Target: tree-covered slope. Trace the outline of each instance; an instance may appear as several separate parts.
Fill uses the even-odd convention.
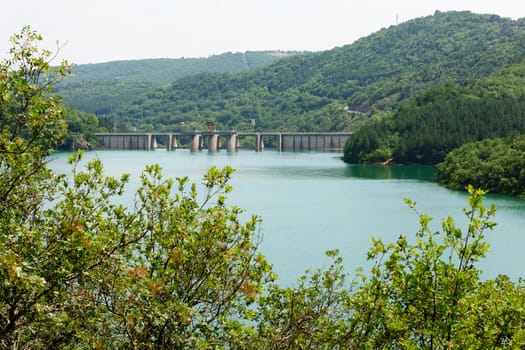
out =
[[[503,68],[489,77],[471,80],[461,85],[451,84],[437,85],[404,102],[391,117],[371,122],[359,130],[346,145],[344,157],[345,161],[354,163],[365,162],[378,162],[393,161],[397,163],[422,163],[433,164],[441,162],[450,151],[468,142],[505,136],[511,134],[525,132],[525,62]]]
[[[499,193],[525,197],[525,133],[511,137],[482,140],[465,144],[449,153],[443,162],[438,165],[437,181],[450,188],[458,190],[464,189],[469,185],[485,189],[492,193]]]
[[[284,57],[302,53],[296,52],[266,51],[249,51],[242,53],[226,53],[205,58],[153,59],[129,60],[92,64],[76,65],[72,66],[74,76],[62,82],[56,87],[58,92],[68,104],[84,111],[100,115],[109,113],[122,104],[132,100],[142,93],[160,86],[167,85],[178,79],[185,77],[202,73],[231,72],[239,72],[264,66]]]
[[[206,72],[238,72],[264,66],[284,57],[296,54],[299,52],[261,51],[249,51],[234,53],[230,52],[205,58],[184,58],[171,59],[167,58],[151,59],[127,60],[93,64],[73,65],[73,70],[76,76],[74,80],[68,80],[62,83],[66,86],[73,81],[96,81],[117,79],[125,81],[133,81],[150,82],[160,84],[168,84],[180,78]]]
[[[196,127],[203,127],[205,121],[215,121],[220,128],[234,127],[239,129],[248,128],[252,119],[256,119],[256,128],[263,130],[309,130],[338,131],[351,128],[355,116],[364,113],[393,110],[402,101],[436,84],[446,82],[460,83],[469,79],[487,76],[507,64],[520,62],[525,54],[525,20],[514,21],[491,15],[480,15],[467,12],[437,12],[432,16],[415,19],[402,24],[381,30],[350,45],[323,52],[286,58],[260,69],[238,74],[218,74],[194,76],[178,80],[169,87],[151,91],[126,106],[115,111],[112,116],[122,130],[132,127],[143,129],[175,129],[180,122]]]

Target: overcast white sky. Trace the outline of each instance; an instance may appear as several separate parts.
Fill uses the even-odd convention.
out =
[[[3,0],[1,8],[2,14],[0,22],[0,57],[5,58],[10,46],[9,37],[27,24],[44,36],[45,47],[55,50],[57,40],[62,44],[68,42],[61,51],[60,58],[77,64],[102,62],[125,59],[155,58],[204,57],[215,54],[253,50],[299,50],[320,51],[348,44],[379,29],[414,18],[430,15],[436,11],[467,10],[477,13],[488,13],[516,19],[525,16],[525,0],[302,0],[45,0]]]

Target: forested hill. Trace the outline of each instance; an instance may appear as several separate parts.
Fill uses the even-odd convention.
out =
[[[62,81],[57,87],[57,91],[67,103],[85,112],[95,113],[99,115],[108,113],[121,104],[132,100],[144,92],[173,82],[178,79],[185,77],[202,73],[234,72],[240,72],[261,67],[288,56],[299,54],[305,54],[303,52],[265,51],[249,51],[241,53],[226,53],[205,58],[184,58],[172,59],[168,58],[129,60],[92,64],[74,65],[73,70],[74,76]]]
[[[64,81],[65,85],[73,81],[100,80],[108,80],[117,79],[127,81],[134,81],[149,82],[161,84],[167,84],[183,77],[208,72],[239,72],[267,65],[279,59],[300,53],[298,52],[264,51],[246,51],[248,52],[225,53],[204,58],[180,58],[172,59],[168,58],[127,60],[93,64],[74,65],[75,78]]]
[[[370,162],[420,163],[433,164],[441,162],[450,151],[466,143],[492,138],[496,138],[525,133],[525,60],[520,64],[511,65],[503,68],[488,77],[473,79],[461,84],[448,83],[434,86],[403,102],[393,115],[372,121],[357,131],[345,146],[344,160],[351,163]]]
[[[144,130],[175,130],[183,121],[186,127],[204,128],[204,121],[215,121],[219,128],[251,129],[250,121],[255,118],[258,130],[307,130],[339,131],[350,128],[363,112],[365,115],[387,113],[395,109],[400,102],[436,84],[447,82],[459,83],[470,79],[488,76],[505,65],[520,62],[525,55],[525,19],[515,21],[492,15],[480,15],[467,12],[437,12],[432,16],[416,19],[381,30],[346,46],[323,52],[286,58],[262,68],[238,74],[208,74],[188,77],[178,80],[168,87],[149,92],[111,114],[111,119],[119,122],[119,130],[134,127]]]

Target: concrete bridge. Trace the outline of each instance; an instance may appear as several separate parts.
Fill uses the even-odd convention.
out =
[[[99,133],[95,134],[97,140],[104,149],[117,150],[153,150],[157,148],[164,148],[169,151],[184,148],[194,151],[207,150],[213,152],[223,149],[230,151],[235,151],[239,149],[241,144],[252,144],[255,151],[262,151],[266,144],[268,148],[274,148],[280,151],[342,151],[346,142],[350,137],[352,133],[312,133],[302,132],[292,133],[270,132],[247,132],[225,131],[195,131],[193,132],[149,133]],[[246,138],[244,142],[239,141]]]

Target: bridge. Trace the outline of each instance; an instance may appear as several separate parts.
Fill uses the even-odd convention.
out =
[[[346,142],[350,137],[352,133],[318,132],[297,132],[293,133],[275,132],[247,132],[225,131],[194,131],[189,132],[149,133],[99,133],[95,134],[96,139],[104,149],[115,150],[153,150],[159,148],[164,148],[168,151],[185,148],[194,151],[207,150],[213,152],[223,149],[232,152],[244,147],[262,151],[265,147],[274,148],[280,151],[342,151]]]

